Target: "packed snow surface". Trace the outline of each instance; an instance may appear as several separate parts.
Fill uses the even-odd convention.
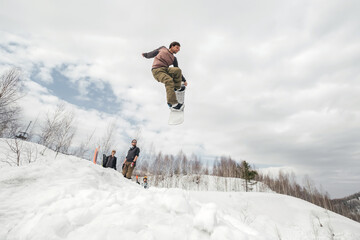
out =
[[[272,239],[292,240],[303,239],[340,239],[353,240],[360,239],[360,224],[356,222],[296,198],[270,193],[220,192],[189,191],[174,188],[168,189],[151,187],[147,190],[132,181],[126,179],[118,172],[111,169],[105,169],[88,161],[71,156],[59,155],[55,160],[53,152],[47,150],[47,160],[34,162],[20,167],[0,167],[0,240],[27,239],[39,240],[78,239],[96,240],[127,239],[155,240],[184,239],[196,240],[215,239],[243,240]]]

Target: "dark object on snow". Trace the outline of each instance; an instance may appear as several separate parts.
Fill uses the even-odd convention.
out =
[[[113,158],[110,154],[108,157],[106,157],[105,161],[103,163],[103,167],[108,168],[112,168],[116,170],[117,158],[114,156]]]
[[[144,176],[143,181],[142,187],[143,186],[146,190],[149,186],[148,185],[147,179],[147,176]]]
[[[135,167],[133,164],[133,162],[127,162],[126,160],[125,165],[122,172],[124,176],[125,177],[129,179],[131,179],[132,173]]]
[[[17,138],[24,140],[28,140],[27,139],[29,136],[27,132],[32,122],[31,120],[28,126],[25,131],[26,132],[20,132],[16,135],[16,139]]]
[[[105,167],[106,167],[106,163],[107,159],[105,154],[103,154],[103,162],[102,166]]]
[[[132,173],[136,165],[136,162],[140,152],[140,150],[136,145],[137,142],[136,139],[133,139],[131,143],[132,145],[132,146],[129,150],[125,159],[124,164],[125,164],[122,172],[125,177],[129,179],[131,179]]]
[[[135,157],[135,156],[139,156],[140,150],[138,147],[134,146],[130,148],[126,157],[126,161],[129,162],[133,162],[133,161]]]

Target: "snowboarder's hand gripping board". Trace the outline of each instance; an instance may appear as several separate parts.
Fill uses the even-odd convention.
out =
[[[182,123],[183,123],[184,119],[184,108],[181,110],[174,110],[170,109],[170,114],[168,124],[171,125],[178,125]],[[182,104],[184,104],[185,90],[181,91],[175,91],[176,97],[178,102]]]

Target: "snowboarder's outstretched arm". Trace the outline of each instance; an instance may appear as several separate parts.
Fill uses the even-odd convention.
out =
[[[163,46],[160,47],[150,52],[146,53],[142,53],[142,56],[146,58],[153,58],[158,54],[160,49],[162,48],[166,48]]]

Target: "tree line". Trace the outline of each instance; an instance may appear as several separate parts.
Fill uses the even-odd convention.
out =
[[[198,175],[196,176],[207,175],[211,175],[221,177],[241,178],[245,180],[245,191],[251,191],[251,185],[256,183],[255,181],[251,182],[258,173],[250,165],[247,161],[238,162],[229,157],[221,157],[220,160],[216,158],[211,168],[208,164],[208,161],[202,161],[199,157],[194,154],[192,154],[190,158],[181,151],[176,155],[166,154],[159,153],[155,155],[148,154],[139,161],[138,165],[133,174],[141,176],[151,175],[155,185],[166,178],[177,176]]]

